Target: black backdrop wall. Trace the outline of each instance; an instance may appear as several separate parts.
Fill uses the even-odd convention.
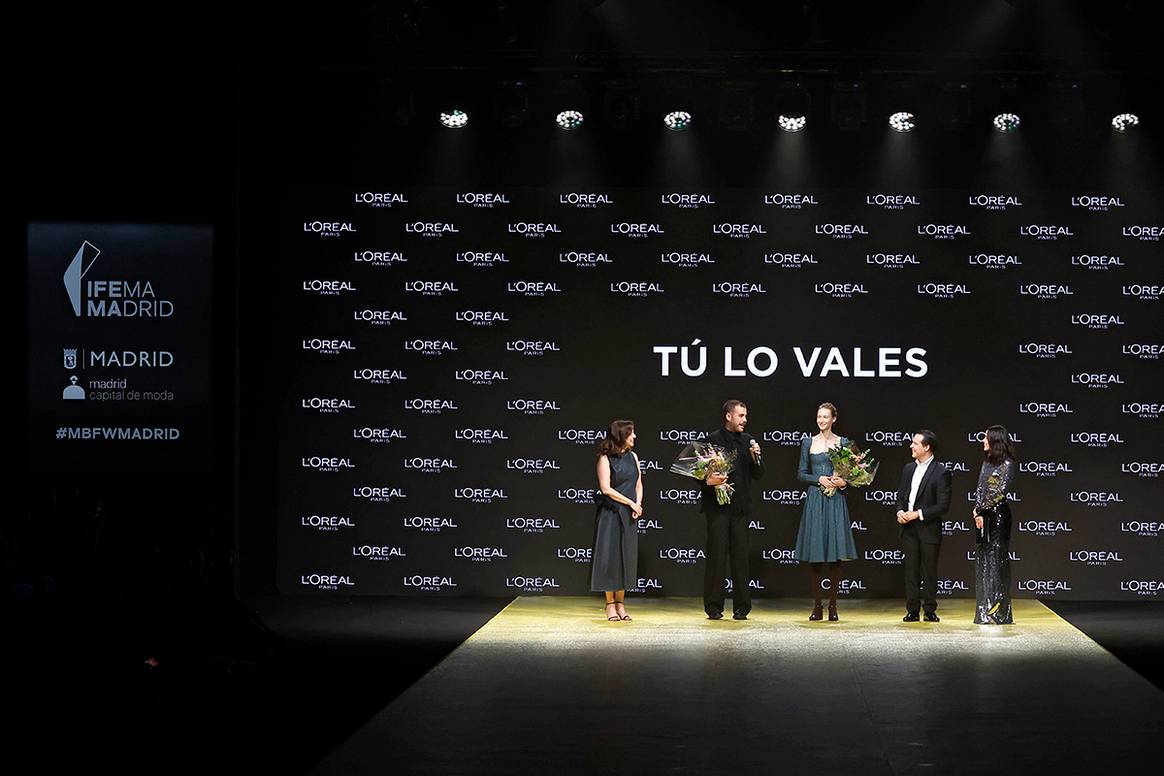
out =
[[[717,427],[720,402],[734,396],[750,405],[750,430],[764,444],[769,472],[752,506],[752,584],[757,595],[805,595],[806,583],[792,553],[805,486],[796,479],[798,444],[822,400],[840,406],[839,431],[871,449],[884,465],[874,487],[848,493],[861,558],[847,565],[844,593],[859,596],[899,595],[901,559],[890,505],[913,429],[930,426],[940,435],[939,458],[954,464],[955,492],[940,569],[944,595],[973,595],[969,501],[981,459],[978,433],[990,423],[1006,423],[1018,444],[1022,472],[1012,493],[1018,523],[1013,543],[1016,594],[1095,599],[1155,595],[1159,590],[1159,454],[1160,382],[1161,202],[1138,190],[1112,189],[738,188],[397,187],[387,181],[376,187],[303,187],[284,194],[277,224],[281,269],[270,285],[280,309],[271,345],[281,367],[271,376],[267,395],[280,406],[278,466],[279,587],[287,593],[444,594],[581,593],[588,590],[595,443],[611,418],[630,417],[637,423],[647,499],[640,526],[639,589],[652,593],[693,596],[701,589],[704,529],[695,484],[666,472],[681,444]]]

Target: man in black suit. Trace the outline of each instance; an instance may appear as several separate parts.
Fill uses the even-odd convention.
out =
[[[725,583],[727,562],[730,555],[733,590],[733,619],[746,620],[751,608],[749,568],[749,545],[750,481],[761,477],[764,471],[758,441],[744,432],[747,422],[747,407],[742,401],[732,399],[723,404],[724,426],[707,436],[706,441],[736,455],[734,467],[730,474],[709,473],[703,482],[701,509],[707,520],[706,566],[704,594],[705,611],[710,620],[722,619],[725,599]],[[730,503],[725,505],[718,504],[714,486],[728,482],[735,488]]]
[[[910,448],[913,461],[905,466],[897,500],[897,521],[900,525],[899,533],[905,554],[906,614],[902,621],[913,622],[919,621],[919,610],[924,603],[924,619],[928,622],[938,622],[936,595],[938,557],[941,539],[941,518],[949,511],[951,496],[951,474],[943,464],[935,460],[936,435],[930,430],[921,430],[913,435]]]

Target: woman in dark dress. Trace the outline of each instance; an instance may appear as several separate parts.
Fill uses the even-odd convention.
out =
[[[637,456],[632,450],[636,438],[633,421],[617,419],[611,423],[606,437],[599,446],[597,468],[598,488],[594,549],[592,555],[591,591],[605,593],[605,613],[609,621],[628,621],[632,619],[626,612],[624,602],[625,588],[635,586],[637,579],[637,520],[642,514],[642,477]]]
[[[976,604],[974,624],[1009,624],[1013,623],[1010,589],[1011,580],[1009,558],[1012,517],[1007,497],[1014,480],[1016,467],[1014,451],[1006,428],[995,424],[986,430],[983,443],[984,459],[980,472],[975,502],[972,514],[977,530],[976,569]]]
[[[826,570],[830,582],[828,616],[829,621],[838,621],[837,595],[841,574],[841,562],[854,559],[856,552],[849,514],[843,491],[847,484],[843,479],[835,475],[833,466],[827,454],[828,450],[846,444],[848,440],[833,433],[838,411],[832,403],[824,403],[817,408],[816,423],[820,432],[817,436],[806,436],[802,439],[797,479],[807,484],[807,492],[795,548],[796,560],[810,565],[815,605],[808,619],[819,622],[823,615],[821,597],[822,583]],[[826,496],[820,488],[833,488],[832,496]]]

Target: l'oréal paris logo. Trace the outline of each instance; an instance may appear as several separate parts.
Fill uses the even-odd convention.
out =
[[[1159,360],[1164,353],[1164,344],[1154,343],[1132,343],[1130,344],[1124,344],[1121,349],[1122,354],[1128,356],[1134,356],[1144,360]]]
[[[468,501],[472,503],[483,504],[490,504],[496,501],[509,499],[504,490],[499,488],[471,487],[454,488],[453,495],[455,499]]]
[[[571,442],[579,445],[592,446],[597,444],[606,437],[606,429],[570,428],[557,430],[557,440]]]
[[[632,592],[639,593],[643,593],[651,591],[656,591],[664,589],[664,585],[659,578],[638,578],[636,586],[629,589]]]
[[[619,222],[610,224],[610,233],[616,235],[632,238],[645,238],[651,236],[666,234],[662,225],[657,223],[641,223]]]
[[[1156,462],[1142,462],[1129,462],[1121,463],[1121,473],[1133,475],[1144,478],[1158,478],[1164,469],[1164,463]]]
[[[608,206],[614,204],[610,195],[605,193],[591,193],[571,192],[559,194],[559,203],[565,205],[570,205],[580,209],[596,209],[601,206]]]
[[[972,292],[966,284],[956,283],[925,283],[916,285],[916,290],[918,295],[927,296],[936,299],[953,299],[963,296],[972,294]]]
[[[548,576],[522,576],[507,577],[505,583],[507,588],[511,588],[520,590],[525,593],[542,593],[554,589],[560,588],[560,585],[555,578]]]
[[[1164,580],[1124,580],[1120,582],[1120,590],[1123,592],[1131,592],[1141,596],[1157,596],[1160,592],[1164,591]]]
[[[1038,240],[1055,241],[1062,237],[1073,237],[1074,234],[1068,226],[1030,224],[1028,225],[1020,226],[1019,231],[1020,236],[1032,237]]]
[[[874,443],[888,446],[897,445],[907,445],[911,443],[913,434],[911,431],[880,430],[865,433],[865,441],[868,443]]]
[[[1081,254],[1071,256],[1071,266],[1084,267],[1091,270],[1107,271],[1113,268],[1124,268],[1126,265],[1122,257],[1115,255],[1093,254]]]
[[[1122,295],[1128,297],[1134,297],[1146,301],[1158,301],[1164,293],[1164,285],[1156,285],[1134,284],[1132,285],[1124,285],[1122,288]]]
[[[464,204],[476,208],[483,208],[490,209],[498,206],[511,204],[509,197],[503,193],[488,193],[467,192],[456,194],[455,201],[458,204]]]
[[[416,221],[405,224],[405,233],[410,234],[415,234],[425,238],[442,238],[448,235],[461,233],[455,224],[448,222],[440,222]]]
[[[825,295],[838,299],[847,298],[854,298],[858,296],[869,294],[863,283],[848,283],[825,282],[814,284],[814,293]]]
[[[802,209],[806,206],[816,206],[820,204],[815,195],[802,193],[772,193],[763,196],[763,205],[779,207],[783,209]]]
[[[562,229],[558,224],[546,222],[515,222],[508,224],[507,229],[510,234],[516,234],[526,238],[543,238],[548,235],[555,234],[562,234]]]
[[[753,237],[764,236],[768,234],[763,224],[745,223],[735,223],[725,222],[712,225],[712,235],[743,239],[750,239]]]
[[[1028,474],[1032,474],[1038,477],[1055,477],[1072,473],[1072,469],[1067,463],[1059,461],[1023,461],[1018,464],[1018,468],[1021,473]]]
[[[869,232],[864,225],[858,224],[827,223],[823,224],[816,224],[814,228],[815,234],[834,238],[835,239],[853,239],[858,236],[868,236]]]
[[[904,561],[905,555],[904,551],[899,549],[889,549],[879,548],[864,551],[864,560],[878,562],[884,565],[902,565]]]
[[[534,356],[538,357],[546,355],[548,353],[556,353],[561,351],[559,344],[553,341],[510,340],[506,342],[506,351],[519,353],[525,356]]]
[[[406,263],[408,260],[403,252],[395,251],[387,251],[365,250],[363,251],[353,251],[353,261],[362,265],[380,267],[386,267],[398,263]]]
[[[571,487],[558,489],[556,496],[558,500],[583,505],[593,504],[596,496],[596,490],[592,488],[581,488]]]
[[[978,253],[980,254],[970,254],[968,260],[968,265],[982,267],[988,269],[1004,269],[1016,266],[1021,266],[1023,263],[1019,257],[1015,255]]]
[[[892,490],[872,489],[867,488],[863,490],[865,502],[876,503],[885,506],[892,506],[896,504],[898,493]]]
[[[1120,529],[1122,533],[1132,533],[1139,536],[1154,537],[1158,537],[1164,530],[1164,522],[1158,521],[1133,520],[1121,522]]]
[[[870,254],[866,254],[866,264],[868,264],[888,269],[901,269],[910,266],[918,266],[920,263],[917,258],[916,254],[899,254],[874,253]]]
[[[490,268],[497,265],[510,263],[506,255],[503,251],[464,251],[455,254],[455,262],[459,264],[466,264],[475,268]]]
[[[1109,195],[1079,195],[1071,197],[1070,203],[1073,208],[1084,208],[1091,211],[1108,211],[1114,208],[1123,208],[1125,205],[1120,197]]]
[[[799,446],[802,440],[807,434],[802,430],[769,430],[762,433],[762,441],[769,442],[788,447]]]
[[[761,560],[774,562],[780,565],[796,565],[798,561],[795,556],[795,552],[794,548],[773,548],[761,550]]]
[[[1113,563],[1118,563],[1124,560],[1118,551],[1098,550],[1078,550],[1069,552],[1068,561],[1082,563],[1089,566],[1106,566]]]
[[[348,588],[355,587],[352,575],[345,575],[312,573],[306,574],[300,576],[300,585],[306,587],[311,587],[322,590],[338,590],[342,588]]]
[[[453,530],[459,527],[454,519],[446,517],[414,515],[402,518],[403,528],[417,530],[423,533],[439,533],[445,530]]]
[[[1127,415],[1133,415],[1142,419],[1159,419],[1164,409],[1164,404],[1156,403],[1133,402],[1121,404],[1121,413]]]
[[[455,558],[467,559],[473,562],[477,562],[490,563],[498,559],[506,559],[509,557],[504,548],[495,547],[473,546],[454,547],[453,554]]]
[[[558,547],[556,553],[557,559],[570,560],[576,563],[591,563],[593,549],[589,547]]]
[[[692,565],[707,558],[703,549],[695,548],[687,548],[671,547],[659,550],[658,556],[660,560],[665,560],[672,561],[680,565]]]
[[[353,320],[362,323],[366,323],[373,326],[389,326],[393,323],[406,322],[408,319],[406,314],[400,311],[383,309],[364,309],[353,311]]]
[[[686,252],[672,251],[668,252],[660,253],[660,262],[665,265],[686,268],[694,268],[707,265],[716,264],[715,258],[710,253]]]
[[[819,263],[814,253],[765,253],[763,257],[764,264],[774,265],[784,269],[800,269],[808,265],[815,265]]]
[[[1107,330],[1117,326],[1123,326],[1124,322],[1119,314],[1095,313],[1079,313],[1071,315],[1070,319],[1071,325],[1082,326],[1095,330]]]
[[[499,323],[508,323],[510,320],[506,312],[493,310],[463,310],[457,312],[454,318],[456,322],[462,322],[469,323],[475,326],[492,326]]]
[[[788,490],[775,489],[762,491],[762,501],[787,506],[798,506],[802,504],[807,497],[807,491],[798,489]]]
[[[450,340],[434,340],[415,339],[403,341],[403,349],[407,352],[415,352],[427,356],[439,356],[449,352],[456,352],[458,349],[454,342]]]
[[[691,489],[669,488],[659,490],[658,497],[661,502],[666,502],[689,506],[695,505],[700,503],[701,496],[699,489]]]
[[[555,518],[551,517],[525,516],[514,516],[506,519],[505,526],[507,530],[514,530],[532,534],[543,534],[549,530],[557,530],[561,527]]]
[[[1051,343],[1035,343],[1026,343],[1018,345],[1018,354],[1023,355],[1032,356],[1039,359],[1056,359],[1061,356],[1071,355],[1073,352],[1069,346],[1063,344]]]
[[[684,444],[697,441],[701,441],[705,439],[707,435],[707,431],[692,429],[668,429],[659,431],[659,441],[672,442]]]
[[[946,520],[941,523],[941,531],[944,536],[952,536],[956,534],[964,534],[969,533],[970,529],[967,521],[959,520]]]
[[[1033,415],[1040,418],[1053,418],[1058,417],[1063,414],[1073,414],[1074,410],[1066,403],[1029,401],[1018,404],[1020,414]]]
[[[305,397],[301,399],[301,406],[303,409],[314,410],[322,414],[338,414],[344,411],[356,409],[356,405],[354,401],[350,399],[337,397]]]
[[[506,469],[520,472],[521,474],[532,475],[537,475],[544,474],[551,471],[560,471],[561,465],[555,459],[511,458],[506,461]]]
[[[303,291],[317,294],[323,296],[339,296],[343,294],[357,291],[357,289],[351,281],[313,279],[302,281],[302,287]]]
[[[732,282],[717,282],[712,284],[712,293],[719,294],[734,298],[750,298],[754,295],[766,294],[767,292],[762,283]]]
[[[937,581],[936,595],[943,596],[951,596],[959,592],[964,593],[968,592],[968,586],[965,580],[944,579],[944,578]]]
[[[358,499],[365,499],[370,502],[379,503],[389,503],[396,499],[400,499],[407,498],[405,491],[401,488],[384,486],[354,486],[352,489],[352,497]]]
[[[367,442],[373,444],[388,444],[394,441],[407,439],[406,433],[401,429],[390,427],[379,427],[365,426],[352,429],[352,438],[356,440]]]
[[[474,369],[455,370],[454,377],[457,382],[467,382],[473,385],[477,385],[486,386],[508,381],[509,379],[504,370]]]
[[[870,206],[880,207],[886,210],[903,210],[907,207],[915,207],[921,204],[915,195],[877,193],[876,194],[866,195],[866,204]]]
[[[971,232],[968,226],[964,225],[946,224],[938,224],[930,223],[916,226],[918,235],[931,237],[935,239],[950,240],[971,236]]]
[[[1070,286],[1063,284],[1055,284],[1023,283],[1018,286],[1018,292],[1020,296],[1031,297],[1041,300],[1056,300],[1061,297],[1075,295]]]
[[[675,207],[683,209],[698,209],[702,206],[709,206],[717,204],[715,200],[711,195],[706,194],[690,193],[672,192],[660,195],[660,202],[662,205]]]
[[[519,412],[528,415],[543,415],[549,412],[556,412],[561,410],[557,400],[520,398],[508,400],[506,405],[506,409],[513,412]]]
[[[631,297],[647,297],[657,294],[661,294],[665,292],[663,287],[660,283],[643,281],[621,281],[610,283],[610,292]]]
[[[406,411],[414,411],[423,414],[433,414],[438,415],[447,412],[457,411],[459,408],[454,400],[449,399],[427,398],[413,398],[404,400],[403,407]]]
[[[345,234],[357,233],[357,230],[351,222],[325,221],[317,221],[303,222],[303,232],[313,234],[323,237],[339,237]]]
[[[372,561],[389,561],[398,558],[406,557],[406,553],[404,549],[400,547],[377,545],[361,545],[352,547],[352,556]]]
[[[353,194],[353,201],[359,205],[365,205],[377,208],[391,208],[395,205],[407,204],[409,201],[405,195],[401,193],[391,192],[361,192]]]
[[[1092,389],[1107,389],[1114,385],[1122,385],[1126,383],[1120,374],[1114,373],[1099,373],[1081,372],[1070,375],[1070,383],[1073,385],[1080,385]]]
[[[1100,432],[1083,431],[1079,432],[1072,432],[1069,437],[1070,444],[1077,444],[1094,448],[1105,448],[1124,443],[1121,434],[1117,432]]]
[[[461,441],[467,441],[473,444],[486,444],[491,445],[500,442],[509,441],[509,437],[506,431],[502,429],[488,428],[461,428],[454,431],[454,439]]]
[[[968,197],[968,204],[972,207],[982,208],[988,210],[1004,211],[1010,207],[1021,207],[1023,204],[1018,196],[1012,195],[1000,195],[979,194]]]
[[[590,252],[568,251],[570,252],[559,253],[559,262],[565,264],[581,268],[594,268],[604,264],[608,265],[613,263],[608,253],[594,252]]]
[[[407,380],[407,376],[402,370],[382,368],[355,368],[352,373],[352,379],[358,382],[364,382],[374,385],[390,385],[395,382]]]
[[[1164,233],[1164,227],[1158,226],[1134,225],[1132,226],[1124,226],[1122,230],[1122,235],[1126,237],[1137,239],[1144,241],[1159,241]]]
[[[1096,507],[1105,508],[1112,504],[1120,504],[1124,503],[1124,499],[1118,491],[1074,491],[1069,494],[1069,502],[1073,504],[1080,504],[1089,507]]]
[[[302,340],[302,349],[308,351],[316,352],[322,355],[337,355],[342,352],[349,352],[357,350],[351,340],[311,338]]]
[[[1021,592],[1030,592],[1040,596],[1047,596],[1054,595],[1061,592],[1069,592],[1073,589],[1066,580],[1054,579],[1030,579],[1018,581],[1018,590]]]
[[[404,289],[406,293],[415,294],[431,297],[440,297],[446,294],[457,293],[459,289],[454,281],[428,281],[416,280],[414,281],[407,281],[404,285]]]
[[[561,293],[561,290],[557,283],[552,281],[526,281],[509,281],[506,286],[507,292],[518,294],[528,297],[543,297],[548,295]]]
[[[411,575],[403,578],[403,587],[424,592],[439,592],[448,589],[455,588],[458,586],[453,577],[448,576]]]
[[[403,460],[403,469],[407,471],[415,471],[423,473],[436,474],[440,474],[446,471],[455,470],[459,468],[451,458],[436,458],[412,457]]]
[[[1017,525],[1019,531],[1025,533],[1030,533],[1039,536],[1055,536],[1059,533],[1069,533],[1073,531],[1068,522],[1064,520],[1050,521],[1046,520],[1020,520]]]
[[[301,515],[300,520],[302,526],[314,528],[322,532],[338,532],[344,529],[350,528],[354,528],[356,525],[355,521],[349,516],[328,515],[324,516],[314,514],[312,515]]]

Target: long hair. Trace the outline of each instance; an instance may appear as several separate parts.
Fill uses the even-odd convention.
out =
[[[984,451],[984,459],[993,465],[998,465],[1007,459],[1015,460],[1015,451],[1010,441],[1008,431],[1004,426],[995,424],[986,429],[986,438],[989,443],[989,449]]]
[[[605,438],[600,443],[597,453],[599,457],[606,455],[625,452],[626,440],[634,429],[634,422],[630,420],[615,420],[611,422]]]

